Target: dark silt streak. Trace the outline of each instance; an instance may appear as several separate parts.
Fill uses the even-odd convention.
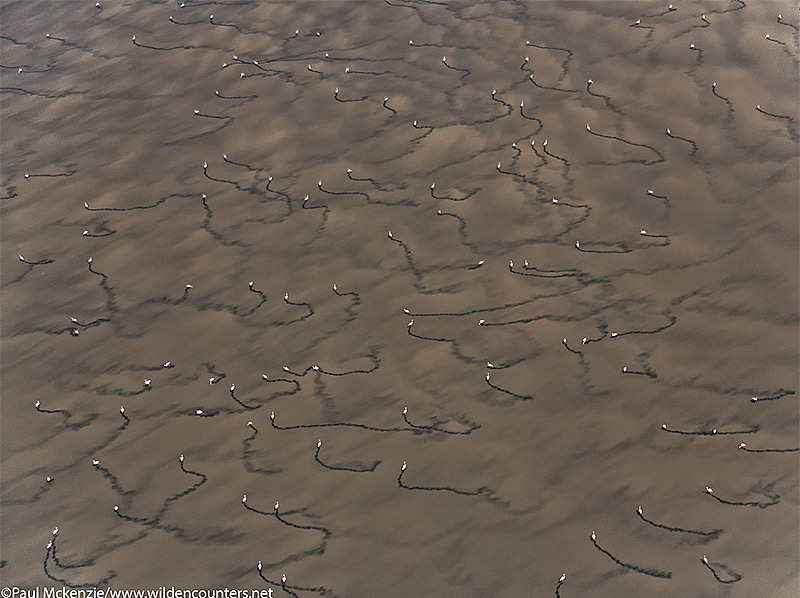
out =
[[[350,180],[358,182],[368,182],[377,190],[385,192],[393,192],[403,190],[407,187],[403,184],[390,188],[383,186],[377,181],[370,177],[363,177],[361,178],[352,176],[352,169],[348,168],[346,171],[347,176]],[[414,127],[418,128],[415,120]],[[431,127],[423,127],[425,128],[434,129]]]
[[[497,91],[493,90],[491,94],[491,99],[496,102],[502,104],[506,109],[506,116],[512,114],[514,109],[511,105],[501,99],[497,98],[496,95]]]
[[[15,38],[5,35],[0,35],[0,39],[2,39],[10,42],[14,45],[17,45],[25,47],[29,49],[36,49],[33,43],[21,41]]]
[[[449,430],[441,427],[440,424],[446,422],[439,422],[428,425],[423,425],[413,424],[408,418],[408,409],[406,406],[403,410],[403,420],[412,428],[420,430],[426,430],[439,432],[451,435],[469,435],[475,430],[480,429],[481,425],[472,422],[467,429],[460,431]]]
[[[435,183],[432,183],[430,187],[430,194],[433,199],[440,200],[444,200],[448,201],[459,202],[464,201],[475,195],[478,189],[474,189],[468,192],[462,197],[441,196],[435,193]]]
[[[257,567],[259,577],[267,584],[272,587],[276,587],[280,586],[283,592],[288,595],[296,598],[300,598],[289,586],[288,588],[283,580],[279,582],[268,578],[263,574],[262,569],[262,564],[259,560]]]
[[[662,424],[661,429],[666,432],[673,434],[685,435],[704,436],[729,435],[751,434],[759,431],[760,426],[756,425],[753,425],[745,429],[733,430],[718,430],[716,427],[710,430],[704,429],[693,431],[688,431],[673,429],[667,426],[667,424]]]
[[[180,526],[162,524],[160,521],[149,517],[138,517],[129,515],[121,510],[118,504],[113,507],[114,513],[119,519],[128,523],[132,523],[144,528],[143,533],[143,537],[149,534],[147,530],[157,530],[172,535],[177,538],[184,541],[197,543],[201,543],[210,539],[207,534],[193,534]]]
[[[574,179],[570,174],[571,168],[571,164],[569,160],[553,153],[548,150],[548,141],[546,138],[542,145],[543,152],[548,156],[562,162],[562,173],[563,177],[566,182],[565,189],[566,193],[571,193],[574,186]]]
[[[757,453],[791,453],[800,452],[800,448],[783,448],[785,449],[770,448],[752,449],[747,447],[745,443],[741,443],[738,448],[746,452]]]
[[[383,98],[383,107],[387,109],[388,111],[392,113],[392,116],[397,116],[397,110],[388,105],[389,99],[390,98]]]
[[[402,313],[414,317],[459,317],[471,315],[497,312],[532,304],[538,300],[560,296],[564,293],[554,293],[550,294],[540,295],[525,299],[491,307],[480,307],[463,311],[445,312],[414,312],[410,310],[404,309]]]
[[[547,148],[548,144],[547,138],[542,144],[543,152],[547,155],[564,163],[565,167],[565,177],[570,165],[568,160],[560,156],[554,154],[550,152]]]
[[[756,105],[756,110],[761,113],[771,117],[791,121],[794,119],[789,116],[783,115],[779,115],[765,110],[761,108],[760,104]]]
[[[221,27],[226,27],[231,28],[235,30],[240,33],[245,33],[238,25],[231,23],[223,23],[214,21],[214,15],[209,16],[209,22],[212,26]]]
[[[86,211],[93,212],[125,212],[141,210],[146,210],[155,208],[174,198],[183,199],[196,197],[196,194],[169,194],[158,199],[151,204],[139,205],[121,208],[99,207],[91,207],[88,201],[84,201],[83,207]]]
[[[673,134],[670,128],[666,128],[666,135],[671,138],[680,140],[690,144],[692,146],[692,150],[689,155],[692,156],[698,151],[698,147],[697,143],[693,140]]]
[[[350,305],[344,308],[345,313],[347,313],[347,323],[358,318],[359,312],[356,308],[360,305],[361,301],[360,295],[354,291],[344,292],[340,292],[337,285],[334,283],[332,288],[334,293],[339,297],[351,297],[350,301]]]
[[[0,185],[7,194],[0,197],[0,201],[13,199],[19,196],[16,192],[17,187],[15,185],[2,183],[4,184],[0,184]]]
[[[565,337],[562,341],[563,346],[571,353],[577,355],[582,358],[584,354],[580,351],[576,349],[574,349],[569,346],[567,338]]]
[[[82,95],[82,92],[67,92],[59,94],[55,94],[35,91],[19,87],[0,87],[0,94],[19,94],[34,97],[40,97],[48,99],[60,99],[75,95]]]
[[[307,312],[304,316],[300,316],[292,321],[294,322],[303,321],[313,316],[315,312],[313,308],[309,303],[305,302],[294,302],[289,299],[289,294],[285,292],[284,297],[284,302],[288,305],[297,306],[301,306],[305,308]]]
[[[570,316],[562,316],[551,314],[540,314],[524,318],[519,318],[511,320],[489,322],[483,319],[479,320],[478,326],[490,328],[492,327],[515,326],[521,324],[528,324],[543,321],[548,321],[565,322],[574,321],[574,318]]]
[[[281,69],[273,69],[262,66],[256,61],[249,63],[242,63],[246,66],[255,66],[259,72],[251,73],[240,72],[240,79],[259,78],[265,78],[278,77],[286,82],[294,82],[294,75],[289,71]]]
[[[107,60],[111,58],[111,56],[93,49],[91,47],[79,44],[72,41],[69,41],[65,38],[56,36],[46,33],[45,38],[49,40],[57,41],[66,47],[76,49],[87,53],[96,59],[103,59]]]
[[[442,64],[447,68],[451,70],[462,72],[465,74],[460,76],[463,79],[471,74],[471,70],[465,68],[455,67],[450,65],[447,61],[446,56],[442,58]]]
[[[419,291],[423,292],[426,290],[423,284],[422,285],[423,274],[416,264],[414,260],[413,254],[408,244],[393,235],[393,234],[390,230],[387,235],[389,239],[402,247],[407,265],[409,270],[415,278],[415,286]],[[409,325],[409,334],[411,334],[410,329]]]
[[[307,530],[322,533],[322,538],[319,546],[308,552],[304,555],[316,554],[320,555],[324,553],[328,542],[332,534],[331,530],[322,526],[307,525],[299,524],[288,520],[284,517],[293,513],[291,512],[281,515],[279,502],[274,503],[273,512],[264,511],[254,508],[247,504],[247,495],[244,495],[241,501],[243,506],[248,510],[257,514],[268,517],[273,517],[279,522],[287,527],[299,530]]]
[[[694,77],[695,74],[698,68],[704,64],[703,55],[703,50],[693,43],[688,47],[691,51],[695,52],[697,57],[695,63],[689,70],[684,73],[690,77]]]
[[[577,93],[580,91],[576,89],[565,89],[552,86],[541,85],[536,81],[534,73],[531,73],[528,79],[534,86],[540,89],[545,90],[555,91],[563,93]]]
[[[29,260],[25,259],[22,255],[18,255],[19,259],[22,263],[24,263],[30,266],[45,265],[54,263],[55,259],[46,259],[34,261]]]
[[[368,96],[363,96],[359,98],[355,98],[343,99],[339,97],[339,88],[337,87],[334,91],[334,99],[338,102],[342,103],[355,102],[360,102],[368,100]]]
[[[389,75],[397,75],[389,71],[367,71],[351,69],[348,68],[345,72],[349,74],[366,75],[376,76]],[[385,106],[386,99],[384,101],[384,108]]]
[[[92,238],[102,238],[111,236],[117,233],[119,231],[113,230],[105,229],[105,232],[99,233],[90,233],[88,229],[83,231],[82,236]]]
[[[118,478],[107,468],[101,465],[100,460],[93,460],[92,464],[95,469],[100,472],[104,479],[108,480],[111,488],[119,497],[128,497],[134,495],[136,491],[126,489],[120,485]]]
[[[211,220],[214,216],[214,212],[208,202],[208,196],[204,193],[199,196],[206,214],[200,227],[201,229],[205,231],[218,243],[226,247],[246,247],[248,246],[237,239],[229,241],[219,232],[211,226]]]
[[[376,352],[370,350],[366,356],[374,363],[371,369],[356,369],[343,372],[334,372],[328,371],[316,364],[308,366],[301,372],[295,371],[287,366],[282,367],[285,372],[298,377],[303,377],[312,372],[323,375],[338,377],[346,376],[356,374],[369,374],[377,370],[380,366],[381,361]]]
[[[132,44],[137,47],[142,48],[159,51],[189,50],[208,49],[212,49],[208,46],[185,45],[181,46],[154,46],[137,41],[136,35],[132,35]]]
[[[232,186],[238,190],[248,193],[257,193],[253,189],[241,187],[238,182],[225,179],[215,178],[208,174],[208,166],[207,162],[203,162],[203,173],[206,178],[212,181],[217,182],[224,183]]]
[[[427,431],[411,428],[384,428],[363,424],[347,422],[324,423],[310,424],[299,424],[287,426],[280,426],[275,421],[275,412],[273,411],[270,416],[270,422],[272,427],[278,430],[285,430],[312,429],[335,427],[344,427],[361,429],[369,431],[386,433],[399,432],[411,432],[417,434]]]
[[[79,590],[82,589],[90,589],[95,587],[108,585],[117,575],[114,571],[110,571],[104,578],[96,581],[81,584],[73,583],[64,578],[56,577],[49,566],[50,561],[60,570],[65,572],[90,567],[94,565],[94,561],[89,561],[85,563],[71,565],[60,562],[56,553],[56,547],[57,531],[54,531],[52,539],[48,542],[46,551],[42,566],[45,576],[52,581],[67,588]]]
[[[617,249],[603,249],[587,248],[585,245],[581,247],[580,241],[576,241],[575,247],[578,251],[586,253],[616,254],[630,253],[633,250],[629,248],[622,242],[616,244]],[[596,242],[595,246],[600,244]],[[611,244],[602,244],[606,246]]]
[[[663,154],[649,144],[638,143],[630,141],[619,136],[603,134],[592,131],[588,124],[586,127],[587,132],[594,136],[602,138],[609,139],[621,142],[631,146],[646,148],[657,155],[659,159],[643,160],[631,160],[631,162],[641,163],[641,164],[650,166],[656,164],[661,163],[665,161]]]
[[[531,185],[540,190],[543,190],[541,185],[535,177],[530,179],[526,175],[503,169],[502,163],[498,162],[496,165],[496,170],[501,174],[513,177],[517,179],[526,184]]]
[[[795,32],[795,37],[798,32],[800,32],[800,27],[791,23],[785,22],[780,14],[776,20],[778,24],[789,27]]]
[[[307,367],[301,372],[293,370],[287,366],[283,366],[283,371],[294,376],[298,377],[302,377],[306,376],[310,372],[319,370],[319,366],[311,365]]]
[[[233,400],[238,404],[246,411],[255,410],[261,407],[261,405],[252,406],[245,403],[236,397],[235,392],[235,384],[231,384],[230,389],[230,395]]]
[[[182,26],[187,26],[204,24],[208,22],[207,20],[191,21],[184,22],[176,21],[173,16],[170,15],[168,18],[169,22],[175,25]]]
[[[473,243],[472,244],[466,231],[467,227],[466,220],[461,216],[452,212],[447,212],[440,209],[437,212],[437,216],[446,216],[455,219],[458,223],[458,230],[459,242],[464,246],[474,252],[479,248]]]
[[[376,352],[370,352],[366,355],[372,362],[373,366],[369,369],[359,368],[342,372],[332,372],[326,370],[320,366],[312,366],[312,369],[317,372],[324,375],[339,377],[357,374],[370,374],[376,371],[380,367],[381,361]]]
[[[665,203],[669,203],[666,201],[669,198],[665,195],[661,195],[657,194],[652,190],[648,190],[647,194],[651,197],[653,197],[659,199],[665,200]]]
[[[199,478],[194,484],[187,488],[166,499],[162,505],[161,509],[157,513],[156,518],[161,518],[172,503],[196,491],[208,482],[208,475],[186,468],[185,463],[184,454],[179,456],[180,470],[184,473]]]
[[[485,376],[485,381],[488,386],[513,398],[517,400],[524,401],[529,401],[533,399],[533,397],[529,395],[522,395],[503,388],[497,385],[491,381],[491,376],[488,372]]]
[[[267,186],[264,188],[270,193],[274,193],[283,197],[286,201],[286,213],[279,216],[269,221],[265,221],[265,219],[256,219],[258,218],[248,219],[248,222],[264,222],[267,224],[283,223],[291,216],[294,211],[294,207],[292,204],[292,199],[287,192],[285,193],[276,189],[271,189],[270,186],[272,183],[272,176],[267,177]],[[259,202],[263,203],[267,203],[272,200],[265,200],[259,199]],[[252,170],[256,170],[261,171],[261,168]]]
[[[39,178],[52,178],[69,177],[74,175],[77,171],[74,169],[69,169],[63,173],[47,174],[49,173],[32,173],[34,174],[27,173],[24,175],[24,179]]]
[[[435,129],[435,127],[430,125],[418,125],[418,121],[416,119],[411,125],[416,129],[424,129],[427,131],[419,136],[412,138],[410,142],[417,142],[429,136]]]
[[[51,71],[56,67],[52,64],[45,68],[36,68],[29,66],[31,65],[16,65],[12,66],[8,65],[2,65],[2,68],[6,69],[17,70],[19,75],[25,75],[47,73]]]
[[[544,125],[541,120],[537,117],[529,116],[524,113],[524,102],[520,102],[520,116],[527,120],[536,121],[539,127],[534,131],[529,134],[534,135],[539,133],[542,129]]]
[[[229,158],[227,154],[223,154],[223,159],[226,163],[241,167],[246,169],[251,172],[261,173],[265,169],[257,168],[245,163],[236,161]]]
[[[797,142],[800,141],[800,135],[795,124],[795,120],[793,117],[786,115],[781,115],[767,111],[761,108],[760,103],[756,107],[757,111],[767,116],[777,119],[785,121],[788,134],[793,142]]]
[[[672,579],[672,573],[670,572],[651,568],[647,568],[623,562],[616,557],[610,552],[604,548],[597,542],[595,532],[592,532],[590,538],[594,546],[601,552],[607,556],[618,565],[627,569],[650,576],[663,579]]]
[[[215,96],[221,99],[228,100],[251,100],[256,99],[260,96],[256,95],[240,96],[228,96],[221,94],[217,89],[215,92]]]
[[[277,561],[264,565],[261,560],[258,561],[257,566],[258,575],[264,582],[274,586],[280,585],[282,590],[287,594],[299,597],[298,595],[291,591],[290,587],[294,589],[317,592],[323,595],[331,595],[329,591],[322,586],[315,588],[302,588],[298,586],[286,586],[287,579],[284,573],[281,576],[281,582],[276,582],[271,580],[264,576],[263,571],[264,567],[273,568],[284,567],[291,563],[301,561],[306,558],[319,555],[325,551],[323,546],[321,551],[320,547],[314,548],[295,554],[291,554]],[[246,509],[260,515],[269,517],[275,515],[275,513],[269,513],[250,507],[246,503],[246,494],[242,501]]]
[[[787,396],[793,396],[796,394],[795,391],[786,391],[782,390],[777,393],[771,396],[754,396],[750,398],[750,402],[752,403],[768,401],[774,401],[782,399]]]
[[[567,54],[560,66],[561,72],[558,79],[558,83],[561,83],[569,71],[569,64],[574,55],[573,51],[567,48],[550,46],[539,45],[528,40],[525,43],[526,46],[533,47],[539,49],[560,52],[564,52]]]
[[[359,191],[332,191],[324,188],[321,179],[318,183],[318,189],[323,193],[335,196],[358,196],[363,197],[367,204],[388,206],[409,205],[412,203],[406,199],[401,200],[397,203],[374,199],[367,193]]]
[[[616,338],[631,335],[652,335],[661,333],[671,328],[677,324],[678,318],[669,310],[665,310],[662,314],[668,322],[665,324],[652,329],[638,330],[635,329],[622,332],[611,332],[609,337]]]
[[[309,196],[307,194],[302,201],[301,208],[305,210],[312,210],[321,209],[323,210],[319,225],[317,229],[317,234],[321,234],[323,231],[330,215],[331,210],[329,206],[325,204],[317,205],[308,205],[309,200]]]
[[[531,148],[535,155],[541,160],[543,166],[548,164],[548,162],[545,156],[546,151],[544,155],[539,153],[535,146],[535,140],[531,140]]]
[[[400,473],[397,478],[398,487],[407,490],[413,491],[438,492],[443,492],[465,496],[479,496],[485,494],[489,488],[483,487],[476,490],[464,490],[447,486],[410,486],[404,483],[402,479],[406,471],[407,467],[406,463],[404,460]]]
[[[724,101],[728,108],[728,118],[732,118],[734,111],[733,104],[728,98],[724,97],[717,92],[717,82],[713,82],[711,87],[713,95],[718,98]]]
[[[604,94],[600,94],[593,91],[591,87],[594,82],[592,78],[587,80],[586,90],[589,95],[596,97],[602,98],[607,108],[616,115],[621,117],[624,116],[624,112],[614,104],[611,101],[610,96]]]
[[[622,374],[643,376],[651,378],[655,378],[658,376],[654,372],[647,370],[635,370],[631,369],[626,366],[622,367]]]
[[[779,494],[764,494],[768,501],[733,501],[721,498],[710,487],[706,487],[705,493],[721,504],[732,506],[742,506],[755,507],[763,509],[779,504],[781,502]]]
[[[242,441],[242,460],[246,471],[252,473],[260,475],[271,476],[282,472],[284,469],[274,464],[266,466],[263,463],[255,464],[256,456],[256,451],[252,446],[259,432],[252,422],[248,422],[248,428],[249,426],[253,433]]]
[[[637,510],[637,514],[640,519],[646,523],[658,529],[662,529],[670,532],[686,534],[703,537],[708,541],[715,539],[725,531],[721,529],[716,529],[709,531],[704,531],[694,530],[662,524],[647,518],[643,513],[641,505]]]
[[[293,390],[283,391],[275,394],[274,396],[288,396],[293,395],[299,392],[301,387],[298,381],[289,379],[281,378],[275,378],[277,379],[269,378],[266,374],[262,374],[262,378],[265,382],[272,383],[287,383],[293,385]]]
[[[523,265],[524,271],[515,270],[513,260],[509,264],[509,271],[517,275],[544,278],[580,277],[586,274],[576,269],[542,269],[535,266],[530,266],[526,259]]]
[[[412,319],[407,325],[407,334],[412,337],[422,340],[448,344],[451,346],[451,350],[454,356],[465,363],[475,365],[480,364],[480,361],[463,354],[459,348],[459,344],[457,340],[443,337],[432,337],[420,335],[412,331],[413,323]]]
[[[742,578],[742,575],[725,565],[720,563],[714,563],[716,567],[712,566],[707,557],[704,555],[701,562],[712,574],[714,578],[718,583],[727,584],[731,584],[739,582]],[[728,579],[724,579],[717,573],[717,569],[723,570]]]
[[[334,471],[343,471],[357,473],[370,473],[375,471],[377,467],[381,462],[379,461],[374,461],[371,465],[367,466],[363,465],[359,467],[336,466],[325,463],[321,460],[320,455],[322,441],[318,440],[316,447],[316,450],[314,458],[317,463],[326,469]]]

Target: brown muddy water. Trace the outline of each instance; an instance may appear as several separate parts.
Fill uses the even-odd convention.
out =
[[[274,596],[667,597],[797,596],[799,570],[798,429],[798,36],[800,16],[795,2],[571,2],[155,2],[2,0],[2,200],[2,585],[86,588],[274,588]]]

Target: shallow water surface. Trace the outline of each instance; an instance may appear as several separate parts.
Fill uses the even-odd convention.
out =
[[[0,7],[2,131],[0,297],[2,304],[2,583],[16,586],[274,588],[276,596],[695,596],[792,596],[798,585],[798,271],[798,12],[795,3],[724,1],[667,4],[648,2],[184,2],[5,2]]]

